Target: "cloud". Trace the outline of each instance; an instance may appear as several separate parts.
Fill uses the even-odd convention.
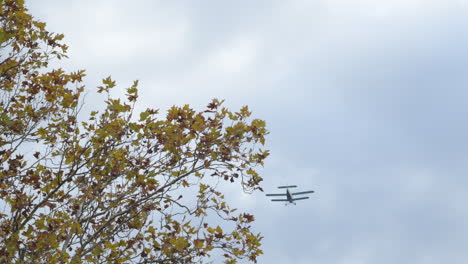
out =
[[[141,108],[190,103],[199,109],[213,97],[225,98],[227,106],[251,105],[256,116],[265,119],[271,132],[267,143],[273,153],[263,172],[266,191],[274,191],[277,185],[288,183],[316,190],[311,199],[293,208],[271,203],[261,192],[248,197],[239,195],[235,187],[225,188],[232,203],[254,213],[257,218],[256,229],[264,234],[265,255],[260,258],[261,263],[455,263],[466,263],[465,245],[468,235],[466,198],[467,144],[468,57],[466,50],[468,37],[463,33],[468,24],[468,1],[402,1],[339,0],[307,1],[251,1],[190,3],[153,1],[99,1],[51,1],[30,2],[34,14],[47,21],[53,31],[64,32],[71,47],[71,59],[66,63],[69,68],[88,68],[90,86],[111,73],[125,88],[133,79],[140,78],[142,99]]]

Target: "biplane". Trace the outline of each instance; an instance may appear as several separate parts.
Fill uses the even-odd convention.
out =
[[[277,188],[282,189],[286,189],[286,191],[285,193],[275,194],[266,194],[266,196],[285,196],[285,199],[273,199],[270,201],[279,202],[286,202],[285,206],[286,205],[289,203],[296,205],[295,201],[300,200],[309,199],[309,197],[294,197],[297,195],[301,195],[305,194],[314,193],[314,191],[293,192],[291,193],[289,190],[289,188],[295,188],[298,186],[294,185],[289,185],[287,186],[280,186]]]

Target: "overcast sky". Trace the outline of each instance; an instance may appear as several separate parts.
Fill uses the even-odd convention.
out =
[[[275,193],[277,185],[298,184],[301,190],[312,189],[317,192],[309,199],[292,206],[269,202],[262,192],[249,196],[240,194],[238,189],[227,189],[232,204],[256,215],[254,230],[263,234],[264,253],[258,263],[383,264],[405,263],[420,264],[443,263],[468,264],[468,139],[468,0],[410,0],[218,1],[192,1],[30,0],[28,4],[34,16],[48,23],[49,30],[64,33],[70,47],[69,58],[62,66],[70,70],[87,69],[89,90],[98,85],[101,78],[111,75],[123,89],[136,79],[140,79],[141,109],[148,107],[166,109],[173,105],[189,104],[201,110],[213,97],[226,99],[226,105],[232,108],[249,105],[255,116],[266,120],[270,131],[268,146],[272,154],[263,171],[265,191]]]

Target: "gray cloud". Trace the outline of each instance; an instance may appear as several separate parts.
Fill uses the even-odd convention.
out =
[[[264,254],[259,263],[455,263],[467,263],[465,244],[468,236],[466,194],[468,161],[467,142],[468,57],[466,33],[468,5],[466,1],[348,1],[340,0],[318,1],[250,1],[229,3],[216,1],[197,3],[142,1],[126,2],[56,1],[30,2],[31,10],[55,31],[64,32],[71,47],[71,58],[65,65],[70,68],[88,68],[90,86],[111,73],[124,87],[137,78],[141,80],[142,108],[149,106],[165,108],[173,104],[189,103],[197,107],[203,106],[213,97],[225,98],[229,106],[251,105],[256,115],[267,120],[270,129],[269,146],[273,155],[264,169],[265,189],[273,192],[278,184],[296,183],[305,189],[315,189],[312,199],[291,207],[271,203],[260,193],[251,196],[239,195],[239,189],[227,187],[226,192],[234,204],[257,215],[256,231],[264,233]]]

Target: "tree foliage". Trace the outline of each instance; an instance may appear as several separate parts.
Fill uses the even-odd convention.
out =
[[[261,149],[267,133],[264,120],[248,118],[251,114],[246,106],[233,113],[221,105],[223,101],[213,100],[204,111],[196,111],[188,106],[170,108],[164,118],[154,109],[148,109],[140,113],[133,111],[138,97],[137,81],[127,91],[126,98],[113,98],[109,92],[117,84],[109,77],[104,79],[97,92],[107,94],[104,110],[93,111],[84,119],[80,113],[84,71],[66,72],[61,69],[50,69],[49,62],[66,57],[67,46],[61,42],[63,35],[47,32],[44,23],[35,20],[28,12],[22,0],[0,0],[0,211],[0,263],[195,263],[205,261],[213,254],[224,255],[226,263],[234,263],[239,259],[247,259],[254,262],[262,252],[260,248],[261,235],[252,233],[250,226],[255,217],[246,213],[239,213],[227,204],[216,184],[224,182],[240,183],[246,193],[258,189],[261,178],[255,169],[268,155],[268,151]]]

